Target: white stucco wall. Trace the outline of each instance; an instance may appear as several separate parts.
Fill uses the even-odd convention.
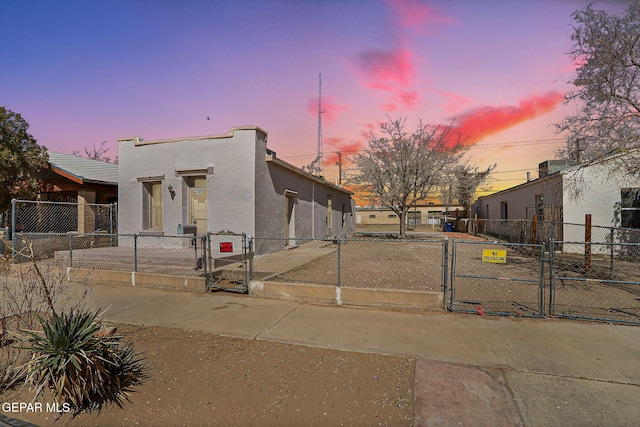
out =
[[[177,234],[178,224],[189,224],[189,197],[188,174],[206,175],[208,208],[207,213],[208,232],[230,231],[256,237],[274,237],[282,240],[286,235],[285,208],[288,194],[295,204],[291,238],[322,238],[355,232],[354,206],[349,192],[317,178],[309,176],[298,169],[277,159],[267,161],[266,133],[256,127],[232,128],[228,134],[216,136],[153,141],[141,141],[136,138],[120,140],[119,153],[120,160],[118,225],[121,234],[149,234],[160,233],[166,236]],[[162,230],[147,230],[145,219],[145,182],[158,182],[162,183]],[[329,230],[326,223],[328,196],[333,198],[333,227]],[[169,184],[176,193],[172,200],[168,189]],[[342,205],[345,213],[344,225],[342,219]]]
[[[178,175],[177,171],[213,168],[213,173],[206,175],[208,198],[208,231],[216,232],[223,230],[253,234],[255,229],[255,179],[255,146],[259,135],[265,135],[257,128],[233,128],[229,134],[217,136],[140,142],[136,139],[119,140],[119,198],[118,221],[120,233],[138,233],[144,230],[143,212],[144,186],[140,179],[147,177],[162,177],[163,225],[162,232],[166,235],[176,235],[178,224],[188,224],[188,188],[185,177]],[[176,193],[174,200],[170,197],[168,189],[170,184]]]
[[[621,202],[621,189],[626,188],[640,188],[640,178],[632,179],[625,175],[610,175],[605,165],[595,165],[583,168],[577,171],[571,170],[563,172],[563,186],[567,189],[563,194],[564,218],[564,223],[584,224],[586,214],[591,214],[591,222],[593,226],[610,227],[620,227],[620,219],[619,206]],[[584,231],[578,227],[564,226],[564,241],[584,241]],[[576,180],[583,182],[582,191],[578,198],[568,191]]]

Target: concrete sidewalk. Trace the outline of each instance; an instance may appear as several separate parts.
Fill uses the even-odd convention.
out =
[[[557,320],[506,318],[446,313],[410,313],[379,310],[310,305],[287,301],[259,299],[247,296],[223,294],[198,294],[123,287],[100,286],[93,288],[92,303],[95,307],[108,308],[104,320],[127,323],[163,326],[211,332],[218,335],[352,351],[416,357],[416,425],[525,425],[530,426],[573,425],[616,426],[640,424],[640,327]],[[71,288],[79,293],[80,285]]]

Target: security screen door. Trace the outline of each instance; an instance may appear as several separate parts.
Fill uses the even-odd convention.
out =
[[[202,177],[195,177],[190,179],[189,186],[189,222],[197,226],[197,233],[206,233],[208,230],[208,223],[207,216],[208,212],[207,187],[206,178]]]

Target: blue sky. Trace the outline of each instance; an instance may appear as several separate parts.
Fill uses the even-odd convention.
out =
[[[327,178],[338,177],[332,154],[339,149],[347,154],[365,146],[367,133],[388,118],[406,118],[410,127],[420,119],[433,124],[454,122],[470,139],[469,160],[483,167],[496,161],[495,188],[515,185],[526,179],[526,170],[535,171],[538,163],[553,157],[562,142],[553,125],[574,108],[561,103],[575,68],[569,56],[573,20],[570,14],[588,3],[580,0],[551,1],[463,0],[437,1],[400,0],[250,1],[25,1],[4,3],[0,15],[0,49],[4,55],[0,71],[0,104],[24,116],[38,142],[50,150],[68,153],[106,141],[112,156],[117,154],[117,138],[138,136],[147,140],[226,133],[232,126],[257,125],[269,132],[269,146],[282,158],[300,166],[312,161],[316,152],[318,73],[323,73],[323,131]],[[616,7],[618,3],[604,2],[603,7]]]

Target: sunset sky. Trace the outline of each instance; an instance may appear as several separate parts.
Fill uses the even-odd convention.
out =
[[[318,75],[322,73],[323,127],[326,178],[337,179],[335,151],[344,152],[346,174],[350,174],[349,155],[364,147],[368,133],[386,119],[406,118],[411,130],[420,119],[433,125],[454,123],[469,143],[468,159],[480,167],[498,163],[492,182],[494,191],[524,182],[527,170],[537,177],[537,164],[552,157],[563,142],[553,126],[576,107],[562,103],[575,69],[570,56],[573,11],[586,7],[586,0],[458,0],[436,1],[402,0],[261,0],[207,1],[185,0],[25,1],[4,2],[0,12],[0,104],[23,115],[37,141],[52,151],[68,153],[107,141],[111,156],[117,155],[117,139],[136,135],[147,140],[226,133],[233,126],[256,125],[269,132],[269,147],[285,160],[301,167],[315,158],[318,128]],[[610,1],[594,3],[608,10],[621,5]]]

